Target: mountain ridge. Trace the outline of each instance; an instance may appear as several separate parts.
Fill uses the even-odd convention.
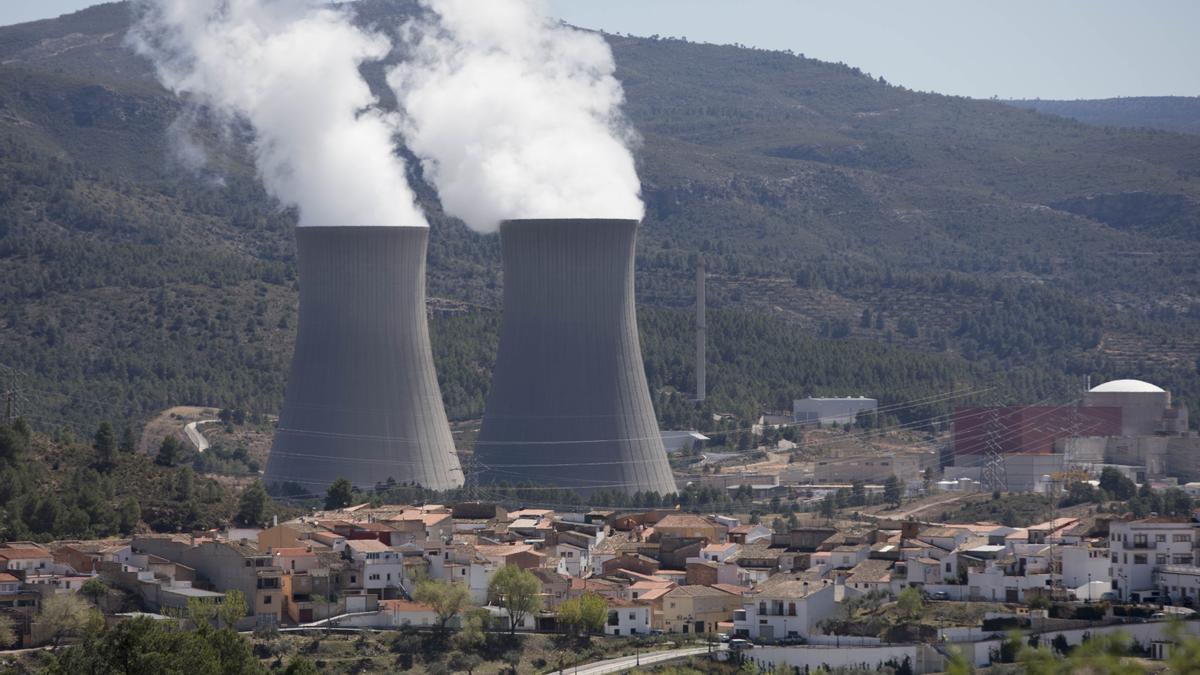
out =
[[[1200,97],[1176,96],[1143,96],[1099,99],[1060,100],[1052,99],[1011,99],[1003,102],[1013,106],[1074,119],[1086,123],[1103,126],[1155,129],[1200,135]]]

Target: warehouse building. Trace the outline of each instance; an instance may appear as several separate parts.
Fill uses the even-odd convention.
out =
[[[793,419],[796,424],[849,424],[854,423],[860,413],[876,413],[878,406],[877,400],[872,398],[856,397],[814,398],[810,397],[793,401]]]

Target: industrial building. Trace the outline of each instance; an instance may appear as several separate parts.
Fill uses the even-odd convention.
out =
[[[1121,410],[1118,406],[1088,407],[1072,406],[1013,406],[956,409],[953,418],[954,450],[955,464],[961,466],[977,465],[984,462],[989,451],[1000,454],[1019,453],[1053,453],[1056,441],[1069,437],[1119,435],[1121,428]]]
[[[531,484],[570,488],[585,494],[601,489],[668,494],[676,491],[648,389],[637,330],[634,297],[634,253],[638,221],[597,219],[506,220],[501,226],[504,283],[502,331],[492,383],[475,451],[476,473],[481,483]]]
[[[1169,477],[1192,481],[1200,477],[1200,436],[1188,430],[1188,409],[1172,405],[1170,393],[1153,384],[1135,380],[1115,380],[1094,387],[1084,394],[1082,406],[1027,406],[959,409],[954,415],[954,471],[947,471],[947,476],[966,477],[960,469],[994,465],[1004,473],[1007,490],[1013,491],[1042,490],[1054,480],[1054,474],[1077,469],[1097,475],[1106,467],[1114,467],[1140,481]]]
[[[1084,395],[1084,406],[1091,408],[1107,407],[1121,409],[1121,426],[1119,434],[1076,434],[1081,435],[1118,435],[1127,437],[1146,436],[1158,434],[1179,434],[1187,431],[1188,417],[1186,407],[1172,408],[1170,393],[1155,385],[1137,380],[1126,379],[1111,381],[1092,388]]]
[[[814,398],[810,397],[793,401],[793,422],[800,424],[853,424],[860,413],[875,413],[878,407],[878,403],[876,399],[862,397],[848,397]]]
[[[463,478],[434,370],[425,309],[425,263],[428,229],[412,227],[302,227],[297,229],[300,294],[299,325],[284,403],[264,477],[268,486],[320,494],[335,478],[344,477],[360,488],[369,488],[389,480],[442,490],[462,486]]]
[[[813,470],[813,482],[818,484],[862,482],[882,484],[889,478],[895,476],[907,487],[911,489],[921,485],[923,472],[929,468],[936,468],[938,460],[937,453],[932,451],[924,452],[894,452],[881,454],[822,459],[815,460]]]

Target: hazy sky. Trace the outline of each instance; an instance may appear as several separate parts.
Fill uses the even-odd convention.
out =
[[[585,27],[641,35],[684,36],[693,41],[736,43],[775,49],[791,49],[822,60],[841,61],[910,88],[978,97],[1027,98],[1093,98],[1146,95],[1200,95],[1200,0],[584,0],[548,0],[555,13],[566,21]],[[92,0],[0,0],[0,25],[54,16],[96,3]]]

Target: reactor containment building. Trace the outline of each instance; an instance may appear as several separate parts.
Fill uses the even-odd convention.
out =
[[[389,480],[441,490],[462,486],[463,478],[434,369],[425,308],[425,264],[428,228],[356,226],[352,227],[300,227],[296,229],[300,287],[299,327],[283,406],[265,474],[265,483],[275,489],[287,487],[320,494],[337,477],[345,477],[357,487],[369,488]]]
[[[592,219],[531,219],[505,221],[501,226],[504,283],[502,328],[498,353],[482,425],[475,448],[473,474],[481,484],[525,484],[572,489],[586,496],[598,490],[673,493],[676,489],[651,402],[639,343],[634,300],[634,261],[637,220]]]

